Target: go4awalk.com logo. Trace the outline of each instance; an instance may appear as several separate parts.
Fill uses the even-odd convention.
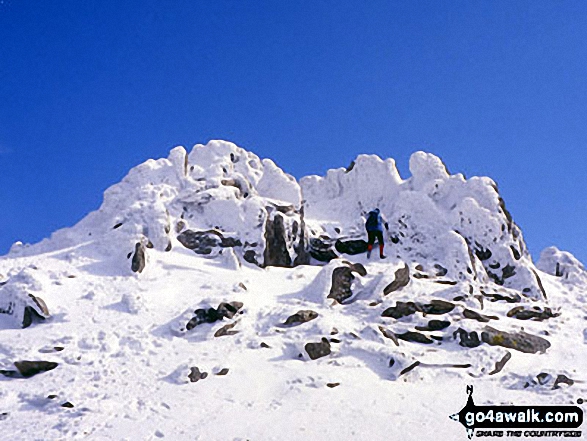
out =
[[[459,412],[450,416],[450,418],[461,423],[466,429],[469,440],[476,434],[477,437],[530,437],[542,438],[551,437],[555,438],[564,437],[582,438],[582,432],[574,429],[579,428],[583,422],[583,410],[576,406],[475,406],[472,395],[473,387],[467,386],[468,401],[464,408]]]

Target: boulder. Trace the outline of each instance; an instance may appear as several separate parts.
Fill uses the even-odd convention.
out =
[[[453,334],[453,338],[458,338],[459,344],[460,346],[470,348],[474,348],[482,344],[476,331],[468,332],[462,328],[458,328]]]
[[[342,266],[334,269],[332,276],[332,283],[330,292],[327,298],[332,298],[341,304],[353,295],[351,288],[352,286],[352,282],[355,277],[352,273],[352,269],[348,266]]]
[[[332,246],[329,241],[321,238],[311,238],[309,242],[309,253],[311,257],[321,262],[329,262],[334,259],[338,257],[337,253],[332,250]]]
[[[451,325],[450,321],[436,320],[430,320],[426,326],[416,326],[416,329],[420,331],[436,331],[441,330],[446,328]]]
[[[433,342],[434,341],[423,334],[413,331],[408,331],[402,334],[396,334],[396,337],[399,339],[410,342],[414,342],[426,344],[432,344]]]
[[[232,237],[225,237],[220,231],[216,230],[196,231],[190,230],[186,230],[177,236],[178,241],[185,247],[193,251],[198,254],[205,255],[211,255],[214,250],[218,250],[221,248],[225,248],[241,246],[242,244],[240,240]]]
[[[495,345],[517,350],[526,353],[535,353],[539,352],[543,353],[552,345],[547,340],[541,337],[527,333],[523,331],[509,333],[504,331],[500,331],[490,327],[486,327],[481,334],[482,341],[491,345]]]
[[[14,363],[15,366],[22,377],[27,378],[31,377],[40,373],[46,372],[55,369],[59,364],[55,362],[43,361],[24,361],[18,361]]]
[[[417,304],[413,302],[404,302],[398,301],[395,306],[390,307],[383,311],[382,316],[385,317],[389,317],[397,319],[411,315],[420,310]]]
[[[301,310],[286,319],[284,323],[285,326],[294,326],[302,324],[310,321],[318,317],[318,313],[314,311],[310,310]]]
[[[345,241],[338,239],[335,243],[335,250],[342,254],[355,255],[367,252],[367,246],[368,246],[367,242],[361,239],[355,240],[345,240]]]
[[[395,273],[395,277],[394,281],[384,288],[384,296],[390,293],[398,290],[408,285],[410,280],[409,273],[409,268],[407,264],[402,268],[398,269]]]
[[[438,300],[434,299],[436,300],[431,300],[429,304],[424,304],[420,305],[422,312],[426,314],[441,315],[449,312],[453,310],[455,306],[453,303],[446,301],[442,300]]]
[[[201,372],[198,367],[192,367],[190,368],[190,372],[188,375],[190,382],[196,382],[202,379],[204,379],[209,375],[205,372]]]
[[[326,338],[322,338],[321,342],[317,343],[308,343],[305,345],[305,349],[311,359],[314,360],[329,355],[331,352],[330,342]]]

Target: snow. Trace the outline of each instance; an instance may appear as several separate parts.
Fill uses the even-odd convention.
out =
[[[361,154],[351,170],[330,170],[325,177],[305,177],[298,183],[274,164],[228,142],[214,141],[187,151],[181,146],[172,150],[168,158],[146,161],[105,192],[103,205],[77,224],[35,245],[16,245],[0,262],[0,304],[15,293],[38,295],[47,305],[51,316],[22,330],[16,318],[0,313],[0,370],[10,370],[18,360],[41,360],[59,362],[58,368],[27,379],[0,377],[0,420],[3,440],[81,439],[104,440],[285,440],[466,438],[464,427],[448,418],[466,404],[465,386],[474,384],[476,404],[576,404],[578,398],[587,399],[587,306],[585,267],[570,254],[549,247],[535,266],[525,248],[520,230],[507,217],[493,180],[450,175],[438,157],[417,151],[410,160],[411,177],[402,180],[392,160]],[[327,264],[261,268],[244,260],[241,248],[224,248],[210,256],[198,255],[177,242],[178,231],[217,229],[244,242],[258,242],[254,249],[263,254],[266,221],[278,211],[273,207],[291,205],[299,211],[302,203],[309,236],[340,234],[339,238],[364,238],[361,215],[377,205],[390,222],[385,260],[345,254]],[[464,349],[452,335],[458,329],[481,332],[486,325],[509,332],[522,331],[546,338],[552,345],[543,353],[531,354],[486,344]],[[353,296],[344,305],[327,298],[334,270],[346,261],[363,264],[368,273],[352,280]],[[380,314],[400,302],[427,303],[434,299],[456,303],[455,309],[443,315],[414,314],[397,320]],[[236,317],[185,329],[195,310],[234,301],[245,305]],[[448,329],[426,333],[444,338],[427,345],[384,337],[380,326],[397,335],[425,325],[433,318],[450,321]],[[517,306],[551,308],[558,316],[542,321],[519,320],[506,314]],[[523,387],[541,373],[571,377],[575,384],[554,389],[550,385]],[[146,249],[147,262],[143,273],[133,274],[128,256],[137,242],[154,246]],[[304,344],[329,338],[332,354],[314,361],[309,358]],[[406,264],[411,275],[408,285],[387,295],[382,293]],[[285,319],[301,310],[314,310],[319,317],[301,325],[284,327]],[[516,273],[499,285],[487,273],[514,264]],[[481,292],[520,297],[519,303],[490,302]],[[496,318],[485,324],[463,316],[465,308]],[[513,356],[500,373],[489,374],[508,351]],[[193,366],[208,375],[195,383],[187,378]],[[233,323],[235,335],[213,336],[220,328]],[[422,364],[402,376],[401,372],[418,360]],[[297,218],[284,214],[288,230]],[[399,237],[397,245],[388,241],[393,234]],[[441,277],[435,264],[447,269]],[[481,255],[490,247],[491,257]]]

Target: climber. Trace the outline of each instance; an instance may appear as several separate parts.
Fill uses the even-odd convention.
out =
[[[388,231],[389,227],[387,221],[383,217],[380,212],[381,211],[377,208],[368,213],[367,219],[365,223],[365,227],[367,231],[368,237],[368,245],[367,258],[370,258],[371,253],[375,240],[377,239],[379,246],[380,254],[380,258],[383,259],[387,257],[383,253],[384,248],[383,231],[383,224]]]

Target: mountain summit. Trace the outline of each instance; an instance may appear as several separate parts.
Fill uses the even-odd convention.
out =
[[[418,151],[410,157],[410,178],[401,178],[393,160],[360,154],[348,168],[329,170],[325,177],[307,176],[298,181],[271,162],[226,141],[212,141],[188,151],[176,146],[165,159],[145,161],[105,192],[102,206],[76,224],[35,245],[16,244],[0,261],[0,382],[0,419],[11,439],[36,439],[39,426],[45,429],[44,439],[160,439],[276,439],[331,439],[355,432],[357,439],[419,439],[431,430],[452,440],[460,429],[447,420],[465,401],[453,397],[473,381],[490,401],[539,404],[546,396],[551,403],[567,403],[587,394],[583,368],[587,361],[586,301],[587,271],[572,255],[551,247],[534,264],[521,234],[491,178],[451,175],[438,156]],[[366,258],[365,216],[378,207],[390,227],[383,233],[388,259]],[[390,428],[389,416],[398,423]]]

